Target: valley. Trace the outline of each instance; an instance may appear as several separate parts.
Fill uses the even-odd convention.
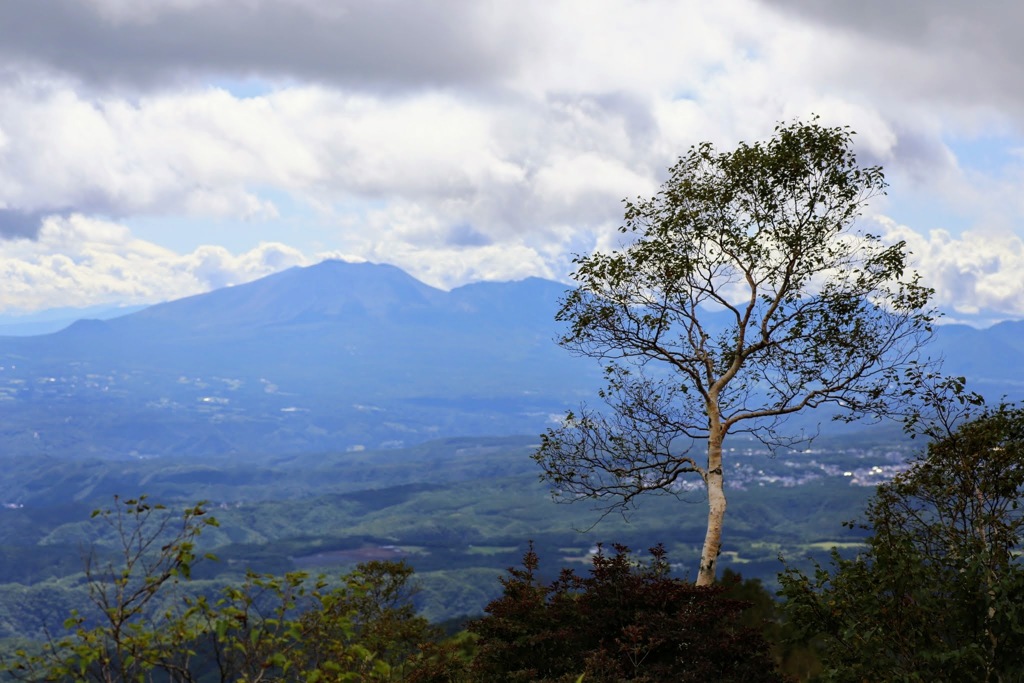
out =
[[[415,567],[422,590],[419,606],[435,621],[476,613],[501,590],[497,579],[507,567],[517,565],[529,541],[533,541],[550,575],[563,566],[586,562],[598,543],[624,543],[639,550],[664,542],[678,574],[692,574],[704,528],[703,495],[696,487],[681,487],[675,497],[649,498],[624,518],[616,512],[602,519],[590,503],[556,504],[538,480],[529,456],[536,441],[528,437],[443,439],[401,449],[280,456],[139,459],[118,461],[52,460],[32,464],[5,457],[0,482],[7,499],[0,513],[0,584],[0,635],[36,632],[62,612],[54,604],[70,607],[83,600],[82,561],[91,547],[103,558],[114,552],[111,540],[88,516],[93,507],[109,507],[113,496],[145,493],[175,510],[204,499],[221,525],[204,533],[201,549],[220,558],[196,567],[197,590],[240,579],[246,569],[277,573],[299,570],[337,575],[368,559],[402,558]],[[807,452],[768,454],[753,441],[737,445],[730,455],[730,527],[722,564],[773,586],[781,555],[798,566],[806,566],[810,557],[823,558],[834,543],[855,550],[858,537],[838,523],[858,516],[874,482],[896,469],[909,452],[910,444],[882,445],[866,434],[842,444],[824,439]],[[34,608],[25,595],[43,600]]]

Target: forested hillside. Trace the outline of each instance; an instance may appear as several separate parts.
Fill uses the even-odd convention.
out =
[[[176,510],[202,499],[222,524],[204,531],[200,547],[220,558],[195,569],[197,578],[221,581],[235,580],[248,568],[263,572],[347,570],[365,559],[403,559],[413,566],[424,589],[417,604],[434,621],[478,612],[500,590],[495,577],[518,561],[532,539],[550,575],[564,562],[583,567],[596,543],[625,543],[638,551],[662,542],[670,552],[677,575],[691,574],[702,532],[698,490],[682,494],[694,503],[692,516],[675,498],[652,499],[625,518],[616,514],[599,521],[591,505],[556,505],[535,475],[529,439],[453,439],[408,449],[261,459],[151,460],[132,463],[52,462],[52,469],[28,470],[11,460],[1,475],[4,492],[18,492],[26,502],[0,509],[0,580],[8,586],[0,595],[4,636],[41,632],[44,625],[54,627],[84,596],[80,575],[90,548],[105,558],[112,540],[88,515],[135,490]],[[735,511],[729,518],[736,535],[723,554],[723,564],[774,586],[780,553],[802,564],[808,554],[823,558],[832,543],[857,543],[860,537],[842,531],[835,520],[855,517],[877,481],[903,460],[910,447],[896,448],[865,439],[825,445],[813,452],[772,456],[752,450],[736,466]]]

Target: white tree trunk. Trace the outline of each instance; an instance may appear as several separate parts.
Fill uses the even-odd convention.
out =
[[[723,523],[727,505],[724,489],[724,481],[722,465],[722,446],[724,435],[720,429],[713,429],[708,442],[708,465],[705,477],[708,499],[708,518],[707,529],[702,551],[696,586],[709,586],[715,582],[717,569],[717,560],[720,552]]]

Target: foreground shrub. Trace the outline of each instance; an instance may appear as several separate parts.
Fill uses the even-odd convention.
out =
[[[249,572],[243,581],[211,596],[187,589],[193,566],[204,557],[197,556],[196,540],[205,528],[218,525],[201,503],[178,514],[141,498],[115,500],[114,508],[94,513],[115,540],[117,560],[102,564],[90,559],[85,572],[91,605],[83,605],[89,614],[72,613],[64,623],[67,633],[0,658],[0,679],[109,683],[135,681],[247,683],[297,681],[405,681],[421,683],[456,681],[465,671],[465,653],[453,644],[439,642],[443,634],[416,613],[413,603],[412,568],[402,562],[373,561],[358,565],[355,570],[335,579],[296,572],[278,576]]]
[[[790,568],[780,578],[790,621],[800,634],[819,642],[826,667],[823,680],[1024,681],[1024,566],[1020,555],[1024,534],[1024,410],[1003,405],[954,428],[948,419],[926,432],[933,440],[907,471],[879,488],[864,513],[871,533],[859,555],[847,560],[834,551],[830,568],[819,566],[811,577]]]
[[[652,549],[649,563],[638,566],[625,546],[616,545],[611,556],[598,549],[588,576],[580,576],[567,568],[549,585],[537,579],[538,557],[532,548],[525,554],[522,569],[509,569],[509,576],[503,579],[504,595],[487,605],[485,617],[472,623],[469,629],[479,637],[477,655],[472,668],[479,680],[524,681],[575,681],[581,673],[587,683],[622,681],[785,681],[775,670],[765,641],[758,630],[740,625],[741,614],[748,603],[726,597],[722,586],[699,587],[671,575],[666,552],[660,545]]]

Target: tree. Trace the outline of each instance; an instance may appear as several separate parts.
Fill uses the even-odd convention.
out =
[[[443,638],[440,629],[417,614],[412,600],[417,591],[412,581],[414,569],[403,561],[370,561],[358,565],[356,570],[346,575],[342,586],[319,596],[314,608],[304,613],[297,619],[301,632],[301,648],[309,659],[320,664],[343,661],[346,653],[351,661],[353,649],[364,654],[362,671],[358,666],[349,666],[348,671],[358,673],[354,680],[405,681],[411,680],[424,681],[433,680],[430,674],[439,668],[445,671],[457,670],[461,662],[457,652],[452,649],[434,645]]]
[[[278,577],[250,573],[243,585],[227,587],[223,598],[212,604],[199,598],[185,623],[192,628],[194,647],[208,656],[222,681],[420,681],[448,681],[466,668],[458,648],[442,643],[440,630],[416,613],[411,601],[413,569],[403,562],[370,561],[341,577],[341,582],[332,582],[323,577],[312,579],[300,571]]]
[[[748,604],[739,621],[739,625],[757,630],[769,645],[772,658],[778,671],[791,680],[808,681],[820,674],[822,667],[813,644],[798,636],[793,626],[785,620],[781,604],[776,598],[774,589],[770,591],[756,578],[743,579],[741,575],[726,567],[717,585],[725,587],[725,596]]]
[[[638,566],[624,546],[616,546],[613,556],[597,552],[589,576],[582,577],[567,569],[549,585],[537,579],[538,558],[531,548],[524,557],[523,569],[510,569],[510,575],[502,581],[505,593],[486,607],[487,616],[469,625],[479,637],[473,671],[480,681],[576,681],[582,673],[585,681],[596,683],[624,681],[785,681],[775,670],[766,642],[758,631],[740,624],[746,603],[727,597],[725,586],[699,587],[669,575],[670,565],[662,547],[652,547],[650,563]]]
[[[191,589],[186,583],[198,559],[196,544],[204,528],[218,525],[201,502],[178,515],[142,497],[135,499],[116,499],[113,509],[94,511],[118,549],[116,561],[98,563],[91,555],[85,578],[95,609],[72,614],[65,624],[68,635],[52,639],[32,651],[19,649],[10,660],[0,660],[0,674],[28,681],[93,681],[100,683],[161,680],[183,682],[210,681],[255,683],[261,681],[450,681],[466,669],[463,654],[456,646],[440,642],[441,631],[416,614],[411,602],[413,570],[403,562],[367,562],[335,581],[294,571],[282,577],[249,572],[240,585],[226,585],[218,598]]]
[[[608,409],[601,411],[583,407],[544,435],[535,457],[560,499],[596,498],[606,511],[631,506],[644,493],[678,494],[684,477],[699,476],[707,492],[708,520],[696,583],[704,586],[714,582],[726,507],[722,447],[728,433],[748,432],[774,448],[802,440],[782,429],[787,415],[830,404],[848,419],[883,412],[901,396],[901,372],[916,362],[918,349],[930,332],[928,303],[931,293],[907,267],[905,244],[887,245],[855,224],[866,202],[886,187],[881,168],[858,166],[849,129],[824,127],[814,121],[777,126],[773,138],[719,154],[709,142],[697,145],[677,162],[657,196],[626,203],[624,234],[633,241],[619,250],[575,258],[577,287],[565,296],[556,318],[569,326],[559,343],[576,353],[601,360],[607,384],[599,395]],[[704,461],[694,450],[703,443]]]
[[[862,553],[848,560],[833,552],[831,571],[819,566],[812,578],[790,568],[780,577],[791,622],[821,643],[829,681],[883,680],[1020,680],[1020,652],[1024,651],[1024,569],[1019,556],[1024,536],[1024,416],[1023,409],[1003,405],[953,429],[947,420],[929,431],[947,433],[933,440],[907,471],[879,488],[866,509],[867,527],[872,530]]]
[[[88,556],[85,573],[92,610],[71,614],[64,624],[71,635],[47,643],[41,654],[32,655],[20,650],[12,662],[0,662],[0,670],[28,680],[68,680],[105,682],[143,680],[147,672],[159,667],[174,680],[183,680],[181,670],[188,667],[189,652],[180,630],[160,628],[160,601],[175,591],[180,581],[189,579],[193,565],[201,559],[196,550],[197,539],[204,529],[218,524],[201,503],[183,510],[180,517],[162,505],[150,503],[145,496],[125,499],[115,496],[114,508],[94,511],[92,517],[102,523],[116,545],[117,562],[97,562],[95,552]]]

